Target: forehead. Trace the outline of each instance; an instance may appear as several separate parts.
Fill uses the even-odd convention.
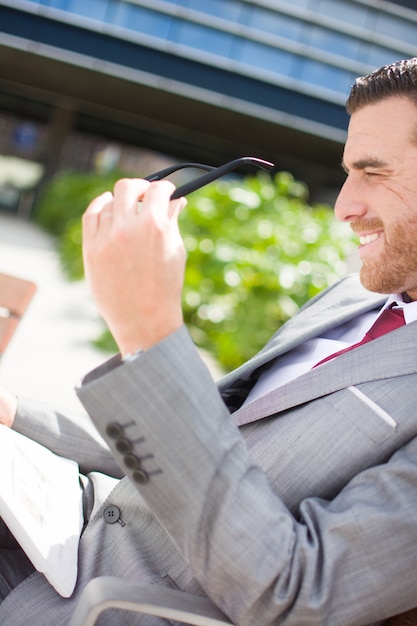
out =
[[[403,97],[390,97],[376,103],[366,105],[351,115],[344,155],[344,160],[368,157],[383,159],[404,157],[404,150],[413,149],[417,150],[417,105],[407,98]]]

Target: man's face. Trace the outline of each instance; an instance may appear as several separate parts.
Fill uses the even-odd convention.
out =
[[[407,292],[410,297],[417,300],[417,105],[405,97],[391,97],[374,104],[367,105],[351,115],[343,162],[348,175],[335,204],[335,216],[342,221],[349,221],[352,229],[358,234],[360,243],[359,252],[362,263],[360,277],[365,287],[373,291],[383,293],[396,293]]]

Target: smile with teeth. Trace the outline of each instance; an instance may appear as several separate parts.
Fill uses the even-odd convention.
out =
[[[362,235],[364,236],[359,236],[359,241],[361,245],[365,245],[371,243],[375,241],[380,237],[381,233],[372,233],[374,234]]]

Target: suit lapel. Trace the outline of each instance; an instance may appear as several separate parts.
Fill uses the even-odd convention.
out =
[[[239,378],[246,378],[248,373],[313,337],[318,336],[329,329],[345,322],[360,314],[383,304],[388,296],[372,293],[364,289],[355,275],[347,277],[312,300],[291,319],[282,326],[261,351],[244,364],[226,376],[218,383],[221,390],[225,389],[235,380]]]
[[[356,275],[346,277],[320,294],[309,302],[299,313],[282,326],[261,351],[246,363],[229,374],[219,381],[218,385],[224,399],[233,410],[234,406],[231,398],[235,395],[241,397],[236,406],[240,406],[242,399],[248,391],[248,382],[254,372],[272,360],[311,338],[319,336],[329,329],[345,322],[360,314],[383,304],[387,297],[372,293],[364,289]]]
[[[417,372],[417,352],[416,347],[417,321],[396,330],[318,367],[293,380],[279,388],[270,392],[237,410],[233,415],[236,424],[240,426],[305,403],[348,387],[376,380],[392,378]]]

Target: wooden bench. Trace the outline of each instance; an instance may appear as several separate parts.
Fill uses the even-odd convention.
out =
[[[0,356],[4,353],[18,326],[20,321],[33,297],[37,288],[33,282],[14,276],[8,274],[0,273]]]

